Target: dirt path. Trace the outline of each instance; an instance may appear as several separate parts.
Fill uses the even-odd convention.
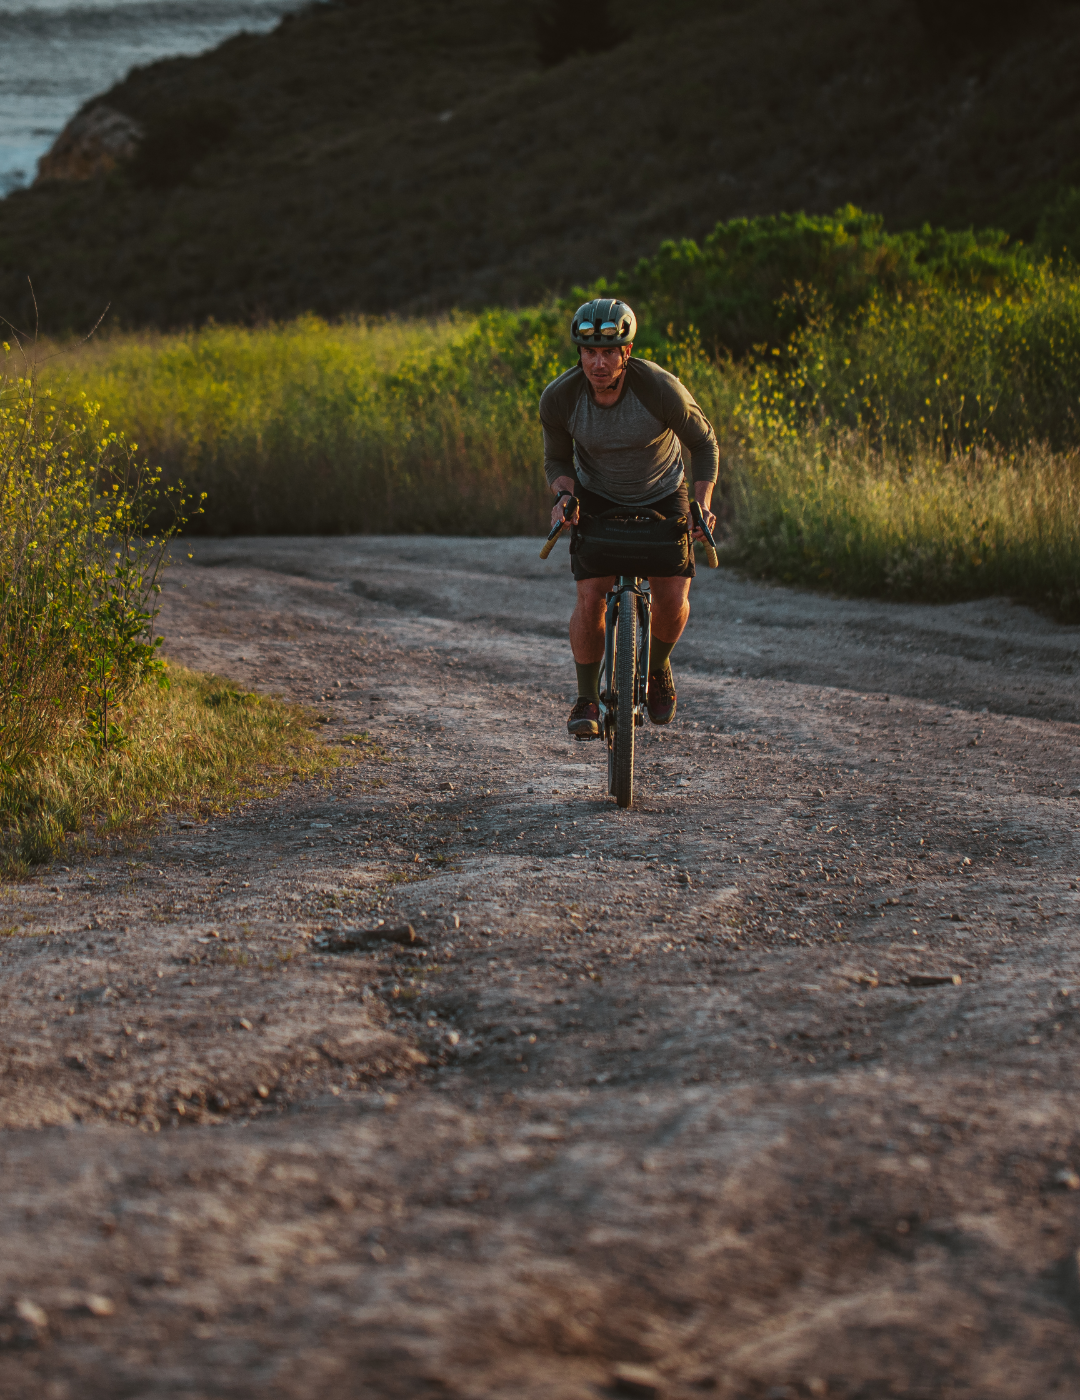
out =
[[[163,623],[171,656],[319,706],[332,736],[375,735],[386,758],[359,757],[326,787],[308,785],[204,827],[167,823],[145,849],[92,860],[5,890],[0,967],[0,1223],[0,1397],[540,1397],[1036,1396],[1080,1394],[1080,1134],[1075,1111],[1080,1011],[1077,725],[1080,713],[1080,634],[999,602],[933,609],[831,600],[714,575],[698,577],[690,632],[676,654],[680,717],[642,742],[639,808],[622,814],[605,797],[600,746],[567,742],[566,558],[541,566],[534,541],[202,541],[168,579]],[[325,938],[379,921],[414,923],[422,943],[332,955]]]

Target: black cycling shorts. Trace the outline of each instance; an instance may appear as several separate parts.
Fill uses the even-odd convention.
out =
[[[674,492],[656,501],[650,502],[647,507],[667,517],[688,515],[690,508],[688,490],[684,481]],[[575,482],[575,494],[579,500],[582,513],[590,515],[599,515],[618,506],[629,504],[615,501],[587,489]],[[612,576],[592,572],[580,566],[577,556],[572,554],[570,558],[574,579],[580,581],[595,578],[604,578]],[[668,576],[691,578],[695,577],[694,551],[690,548],[688,565],[676,574]]]

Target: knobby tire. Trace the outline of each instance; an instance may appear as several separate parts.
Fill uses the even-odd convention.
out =
[[[614,751],[614,792],[619,808],[631,808],[633,799],[635,731],[634,714],[638,632],[637,598],[628,592],[621,598],[616,628],[615,681],[617,700]]]

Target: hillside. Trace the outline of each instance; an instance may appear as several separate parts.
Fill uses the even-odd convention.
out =
[[[629,265],[670,236],[702,236],[720,219],[799,208],[823,212],[849,201],[885,214],[891,226],[997,224],[1026,237],[1060,185],[1080,181],[1080,8],[1056,3],[1029,10],[1023,32],[931,36],[913,0],[674,0],[661,6],[630,0],[614,8],[626,39],[607,52],[540,66],[530,8],[503,0],[341,0],[294,15],[268,36],[237,36],[210,54],[139,69],[100,100],[145,134],[133,158],[91,180],[43,182],[0,201],[0,312],[23,326],[32,322],[31,279],[45,330],[88,327],[109,302],[112,324],[169,326],[206,320],[254,320],[312,310],[328,315],[528,301]]]

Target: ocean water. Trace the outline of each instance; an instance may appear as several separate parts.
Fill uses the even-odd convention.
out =
[[[239,31],[260,32],[272,28],[284,12],[298,7],[298,0],[0,0],[0,197],[33,180],[38,161],[73,114],[89,97],[104,91],[134,67],[166,56],[198,54]]]

